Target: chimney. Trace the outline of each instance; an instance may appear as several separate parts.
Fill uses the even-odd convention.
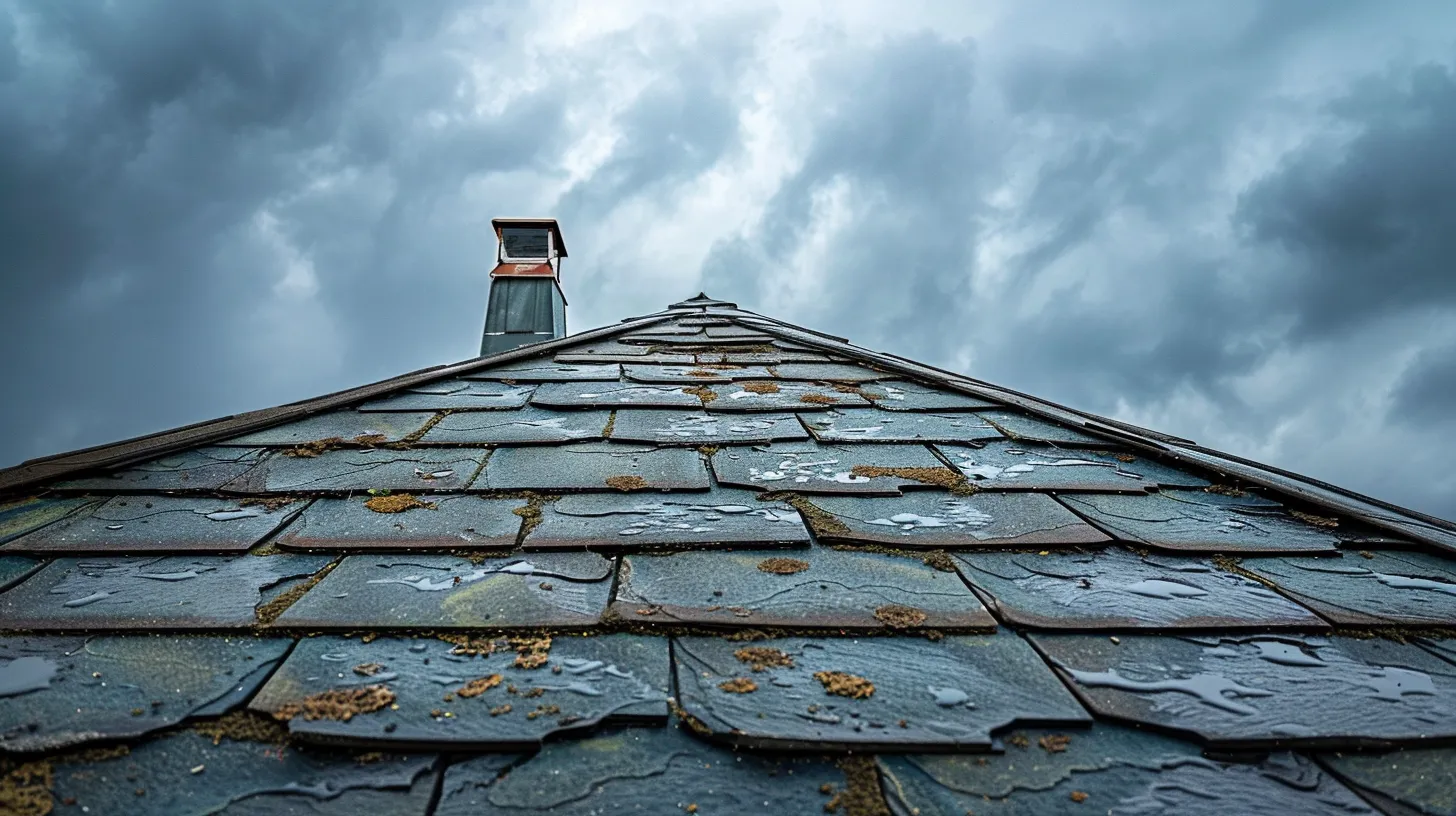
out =
[[[498,240],[498,264],[490,274],[491,283],[485,324],[480,352],[482,356],[504,352],[524,345],[562,337],[566,335],[565,314],[566,302],[559,283],[560,259],[568,255],[556,220],[543,218],[496,218],[491,221]]]

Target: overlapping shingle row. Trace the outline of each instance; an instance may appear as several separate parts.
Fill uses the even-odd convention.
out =
[[[0,750],[6,752],[0,812],[150,812],[499,813],[676,812],[1022,813],[1451,812],[1456,714],[1456,563],[1418,519],[1386,524],[1231,477],[1109,423],[1080,423],[705,299],[679,304],[659,321],[497,366],[474,367],[324,412],[102,472],[77,474],[0,503]]]

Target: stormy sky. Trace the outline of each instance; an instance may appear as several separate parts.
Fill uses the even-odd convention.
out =
[[[222,2],[0,0],[0,368],[0,465],[311,396],[475,354],[494,252],[491,216],[544,215],[560,218],[571,253],[564,270],[573,331],[614,322],[698,292],[1034,394],[1176,434],[1452,519],[1456,508],[1456,6],[1448,2],[1057,2],[510,3],[255,0]]]

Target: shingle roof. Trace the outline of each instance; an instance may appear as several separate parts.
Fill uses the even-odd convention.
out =
[[[310,401],[25,464],[0,478],[0,813],[815,813],[1456,813],[1456,526],[1222,453],[884,354],[700,296],[618,326],[413,374]]]

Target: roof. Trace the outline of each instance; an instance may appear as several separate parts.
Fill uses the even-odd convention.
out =
[[[0,812],[236,813],[812,813],[1452,813],[1456,778],[1456,526],[1166,436],[874,351],[700,295],[616,326],[419,372],[325,397],[33,462],[0,473]]]

